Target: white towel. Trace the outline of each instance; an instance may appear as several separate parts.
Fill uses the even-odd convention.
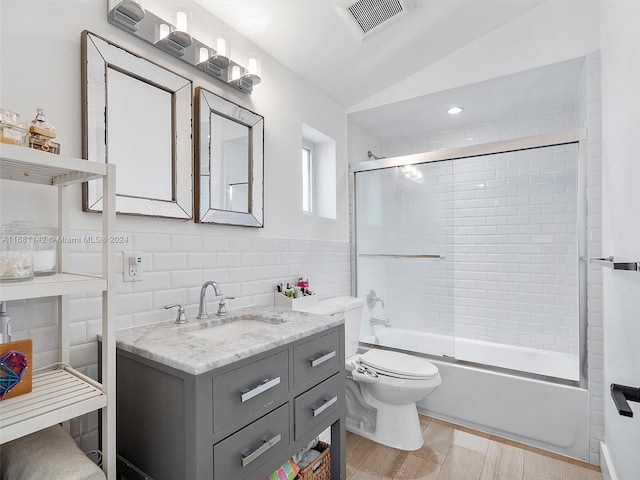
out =
[[[101,469],[86,456],[77,446],[74,441],[61,426],[56,425],[17,439],[0,446],[0,480],[105,480],[105,476]]]

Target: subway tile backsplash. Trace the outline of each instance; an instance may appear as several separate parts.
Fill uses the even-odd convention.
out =
[[[115,263],[116,319],[118,329],[174,319],[175,311],[164,310],[163,306],[170,303],[181,303],[189,316],[196,316],[201,284],[207,280],[214,280],[221,284],[225,295],[237,297],[227,303],[230,309],[251,305],[273,305],[273,292],[277,283],[296,280],[298,276],[309,277],[313,291],[323,297],[350,294],[350,245],[346,242],[337,242],[241,237],[216,237],[210,236],[129,232],[120,234],[130,240],[116,245]],[[57,301],[54,297],[32,300],[9,302],[8,307],[12,317],[14,339],[32,338],[34,345],[34,368],[58,362]],[[101,295],[71,296],[69,304],[70,317],[71,365],[97,379],[97,335],[101,330]],[[99,274],[101,266],[101,254],[93,243],[70,244],[69,270]],[[97,413],[72,421],[72,433],[85,451],[98,448]],[[134,250],[143,252],[144,272],[142,281],[127,283],[123,281],[122,251]],[[207,307],[210,312],[217,310],[217,302],[210,289],[207,293]],[[73,231],[70,236],[94,235],[99,232]]]

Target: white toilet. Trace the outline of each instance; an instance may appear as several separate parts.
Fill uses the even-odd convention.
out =
[[[305,311],[326,314],[343,313],[345,324],[345,361],[348,374],[347,389],[347,429],[381,444],[404,450],[416,450],[422,447],[424,442],[417,412],[416,403],[424,398],[442,383],[437,367],[421,358],[388,350],[372,349],[363,354],[357,354],[363,304],[363,299],[351,297],[336,297],[321,302]]]

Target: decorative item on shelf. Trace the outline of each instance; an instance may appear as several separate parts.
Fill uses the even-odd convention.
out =
[[[60,154],[60,144],[52,141],[53,138],[56,138],[56,133],[54,127],[46,121],[43,109],[39,108],[38,107],[36,116],[29,128],[29,147],[32,148],[56,154]]]
[[[0,282],[32,280],[34,274],[33,265],[33,243],[30,229],[27,225],[14,223],[0,225]]]
[[[4,400],[24,394],[32,391],[32,339],[27,339],[18,341],[0,344],[0,400]]]
[[[33,236],[33,262],[34,276],[47,276],[57,273],[57,238],[52,229],[34,229]]]
[[[0,143],[13,144],[13,145],[26,146],[27,144],[27,131],[25,123],[20,121],[20,117],[19,114],[13,111],[5,109],[0,109]]]
[[[127,0],[108,0],[109,5],[108,22],[129,33],[150,43],[219,80],[245,93],[251,93],[254,86],[261,82],[260,62],[256,55],[250,55],[246,68],[230,58],[230,45],[228,37],[224,35],[216,35],[215,48],[193,37],[190,33],[191,15],[188,9],[178,6],[173,9],[172,19],[175,24],[145,9],[141,1]]]

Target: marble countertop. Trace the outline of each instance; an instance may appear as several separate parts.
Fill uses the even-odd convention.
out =
[[[341,316],[320,315],[294,311],[282,310],[271,307],[247,307],[229,311],[226,317],[217,317],[201,320],[190,318],[188,324],[178,325],[171,321],[128,328],[116,331],[116,346],[123,350],[191,374],[200,374],[268,350],[284,345],[344,323]],[[258,330],[224,341],[202,338],[189,334],[210,326],[244,319],[261,320],[266,324]]]

